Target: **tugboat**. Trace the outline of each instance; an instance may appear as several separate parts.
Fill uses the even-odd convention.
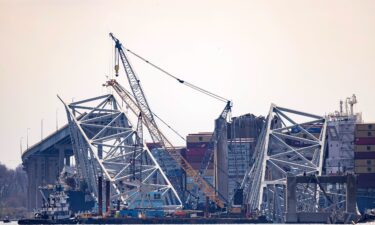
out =
[[[68,197],[64,191],[62,186],[60,185],[56,185],[55,187],[55,191],[49,195],[49,196],[46,200],[44,199],[43,203],[42,208],[35,213],[35,219],[57,220],[69,219],[70,218],[72,213],[71,212],[69,208]]]
[[[7,216],[3,219],[3,223],[10,223],[11,222],[8,216]]]

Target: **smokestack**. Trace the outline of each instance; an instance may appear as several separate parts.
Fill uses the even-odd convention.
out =
[[[100,215],[101,217],[102,213],[102,202],[103,204],[102,195],[102,178],[100,175],[98,178],[98,215]]]
[[[106,197],[106,204],[105,202],[106,206],[106,212],[108,213],[110,210],[110,182],[108,179],[106,182],[106,193],[105,191]]]

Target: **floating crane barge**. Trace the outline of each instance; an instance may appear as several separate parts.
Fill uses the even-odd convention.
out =
[[[262,217],[257,219],[241,218],[179,218],[166,217],[162,218],[97,218],[75,219],[54,220],[32,219],[28,219],[20,220],[18,224],[78,224],[76,223],[83,224],[246,224],[267,223],[266,219]]]

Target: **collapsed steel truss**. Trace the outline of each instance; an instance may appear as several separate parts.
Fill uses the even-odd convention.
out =
[[[325,118],[307,113],[280,107],[272,104],[270,108],[265,126],[259,138],[258,144],[253,156],[254,163],[247,173],[242,183],[242,187],[244,191],[245,202],[248,208],[248,212],[259,213],[266,215],[269,220],[276,222],[284,222],[285,209],[286,181],[287,176],[322,175],[323,161],[325,148],[326,132],[327,123]],[[309,186],[303,187],[302,186],[297,189],[297,195],[302,201],[305,207],[317,208],[317,203],[316,199],[320,196],[312,196],[313,191]]]
[[[89,190],[93,193],[94,197],[98,198],[98,187],[97,182],[99,175],[111,183],[111,202],[119,200],[125,205],[130,208],[166,208],[173,209],[182,207],[182,203],[176,191],[143,141],[142,120],[141,115],[135,128],[133,127],[126,114],[121,108],[113,95],[105,95],[72,103],[68,105],[64,103],[67,112],[75,159],[79,175],[88,185]]]

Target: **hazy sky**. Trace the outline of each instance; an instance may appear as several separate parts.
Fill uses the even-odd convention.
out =
[[[129,48],[184,79],[234,101],[233,115],[238,115],[251,112],[257,115],[266,115],[271,102],[287,107],[322,115],[337,110],[339,100],[356,93],[359,102],[356,108],[363,113],[364,121],[375,121],[375,1],[320,1],[314,0],[276,1],[220,1],[216,0],[156,1],[127,0],[119,1],[0,1],[0,102],[1,106],[0,161],[13,168],[20,163],[20,138],[23,137],[23,150],[26,145],[26,130],[30,127],[29,146],[40,140],[41,119],[44,119],[44,136],[55,130],[55,118],[57,109],[59,125],[66,123],[66,116],[61,103],[57,100],[56,93],[68,102],[107,93],[101,85],[106,79],[105,75],[113,75],[112,66],[113,45],[107,33],[112,32]],[[168,78],[131,56],[133,66],[141,80],[152,109],[184,135],[194,132],[212,130],[214,121],[224,107],[224,103],[216,101],[193,91]],[[123,74],[119,79],[123,85],[126,80]],[[181,140],[173,139],[180,145]]]

